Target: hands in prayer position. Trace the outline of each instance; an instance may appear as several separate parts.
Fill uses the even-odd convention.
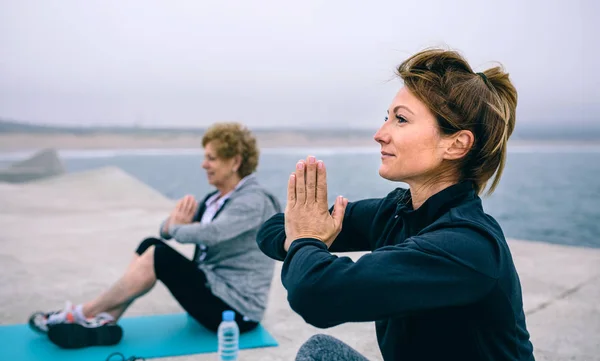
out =
[[[181,199],[177,202],[176,206],[170,215],[169,220],[167,223],[167,227],[172,224],[188,224],[192,223],[195,214],[198,208],[198,203],[192,195],[187,195]]]
[[[293,241],[302,238],[313,238],[322,241],[329,248],[341,230],[345,210],[348,200],[339,195],[336,199],[333,211],[330,215],[327,200],[327,184],[325,164],[321,161],[316,161],[315,157],[310,156],[305,160],[297,162],[295,172],[290,175],[287,190],[287,203],[285,211],[285,225],[286,241],[283,249],[287,251]]]

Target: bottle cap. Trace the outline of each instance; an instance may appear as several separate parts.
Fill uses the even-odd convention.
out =
[[[225,321],[233,321],[235,318],[235,314],[234,312],[230,310],[227,310],[222,313],[222,320]]]

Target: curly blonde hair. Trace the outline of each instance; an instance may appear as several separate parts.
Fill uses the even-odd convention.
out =
[[[240,177],[243,178],[251,174],[257,169],[259,158],[259,151],[256,139],[250,131],[246,127],[239,123],[233,122],[225,122],[212,125],[204,134],[202,140],[202,146],[204,147],[212,141],[218,157],[224,159],[230,159],[236,156],[241,156],[241,163],[237,172]]]

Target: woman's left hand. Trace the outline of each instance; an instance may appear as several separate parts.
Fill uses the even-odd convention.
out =
[[[330,214],[327,199],[327,193],[326,170],[323,162],[309,156],[306,161],[301,160],[297,163],[295,172],[290,177],[288,182],[287,201],[285,212],[285,223],[286,241],[284,247],[286,252],[293,241],[302,238],[314,238],[323,242],[329,247],[341,231],[344,214],[348,200],[341,196],[337,197],[332,214]]]
[[[195,213],[198,207],[198,203],[192,195],[187,195],[180,200],[179,200],[175,208],[171,214],[170,219],[170,224],[187,224],[192,223]]]

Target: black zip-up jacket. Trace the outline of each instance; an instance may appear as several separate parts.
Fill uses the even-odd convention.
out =
[[[326,328],[347,322],[375,321],[379,346],[385,361],[408,360],[533,360],[533,349],[526,326],[520,282],[506,241],[498,223],[483,211],[481,200],[474,190],[472,182],[461,182],[433,195],[418,210],[413,210],[409,190],[397,189],[381,199],[369,199],[347,204],[341,233],[328,250],[325,244],[316,239],[302,238],[293,242],[286,254],[283,248],[285,238],[284,215],[280,212],[263,224],[257,238],[260,249],[271,258],[283,261],[282,282],[287,291],[290,307],[315,327]],[[329,252],[372,251],[354,262],[349,257],[339,257]]]

